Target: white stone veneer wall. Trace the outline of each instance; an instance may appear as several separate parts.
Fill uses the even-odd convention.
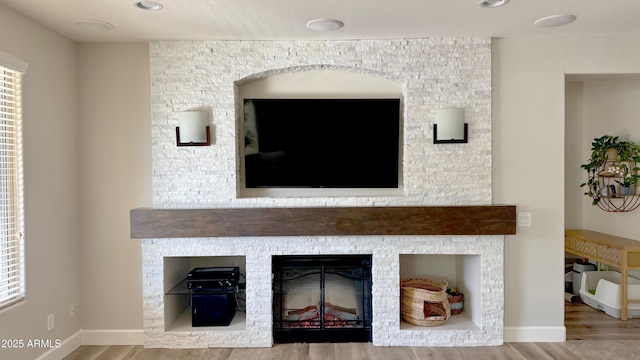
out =
[[[437,39],[285,42],[255,41],[218,41],[152,42],[150,46],[154,207],[183,208],[270,206],[327,206],[487,204],[491,202],[491,44],[490,38],[435,38]],[[403,196],[389,197],[352,197],[330,198],[238,199],[238,165],[237,124],[235,86],[246,81],[274,74],[303,71],[318,68],[364,73],[400,82],[404,90],[403,145]],[[175,147],[175,128],[178,123],[178,112],[197,108],[210,110],[214,145],[206,147]],[[433,145],[432,132],[435,110],[451,106],[463,107],[469,128],[469,144]]]
[[[289,42],[279,41],[190,41],[150,42],[152,118],[153,184],[153,206],[159,208],[342,206],[462,205],[491,203],[491,42],[489,38],[433,38],[435,39]],[[147,347],[271,346],[271,256],[287,254],[373,254],[373,340],[375,345],[439,345],[443,346],[492,345],[502,344],[503,302],[503,237],[390,237],[259,238],[145,239],[143,243],[144,327]],[[403,128],[403,196],[367,197],[243,198],[238,197],[238,147],[236,103],[236,85],[269,75],[319,69],[350,71],[386,78],[402,84],[404,101]],[[164,332],[163,258],[173,256],[234,256],[246,256],[247,290],[247,318],[245,331]],[[399,254],[481,254],[482,318],[479,330],[399,330]],[[178,112],[197,108],[210,110],[214,145],[206,147],[176,147],[175,140]],[[435,110],[450,106],[464,107],[469,130],[469,144],[434,145],[431,137]]]

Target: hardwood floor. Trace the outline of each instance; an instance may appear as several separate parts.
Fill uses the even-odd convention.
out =
[[[640,340],[640,318],[630,319],[623,321],[610,316],[583,303],[571,303],[565,302],[565,318],[566,336],[567,340]]]
[[[146,349],[141,346],[82,346],[62,360],[248,360],[390,360],[497,360],[526,359],[597,360],[636,359],[640,353],[640,319],[618,320],[581,303],[575,304],[565,303],[565,324],[567,331],[567,343],[507,343],[502,346],[491,347],[451,348],[416,347],[376,347],[369,343],[319,344],[278,344],[270,348],[227,349]]]
[[[640,341],[570,341],[565,343],[508,343],[502,346],[492,347],[453,348],[409,347],[374,347],[371,343],[317,344],[278,344],[270,348],[228,349],[188,349],[183,350],[165,349],[146,349],[141,346],[82,346],[63,360],[228,360],[378,360],[508,360],[512,359],[573,360],[592,360],[635,359],[640,349]]]

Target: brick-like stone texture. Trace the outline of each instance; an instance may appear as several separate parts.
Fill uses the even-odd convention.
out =
[[[341,41],[176,41],[150,42],[153,170],[153,206],[160,208],[342,206],[456,205],[491,204],[491,41],[487,38],[434,38],[420,39]],[[271,256],[290,254],[373,254],[373,345],[449,346],[500,345],[503,340],[503,237],[331,237],[148,239],[142,241],[145,346],[180,348],[201,347],[263,347],[272,345],[271,290]],[[239,121],[242,117],[236,91],[243,83],[271,75],[320,69],[362,73],[395,81],[403,85],[403,184],[401,196],[370,196],[255,198],[242,197],[239,185]],[[481,289],[479,323],[470,328],[444,327],[400,329],[400,254],[445,254],[480,255]],[[165,259],[196,256],[243,256],[246,260],[246,320],[243,329],[209,331],[170,329],[175,305],[165,310],[168,288]],[[210,110],[213,144],[207,147],[177,147],[174,141],[179,112],[197,108]],[[464,107],[469,130],[469,144],[433,145],[432,133],[435,110],[451,106]]]
[[[212,41],[154,42],[150,44],[152,114],[153,200],[156,207],[285,206],[388,205],[427,205],[486,204],[491,202],[491,43],[489,38],[437,38],[433,39],[287,42],[255,41]],[[242,118],[235,88],[252,80],[275,74],[306,71],[317,69],[357,72],[402,83],[404,101],[403,122],[403,196],[282,198],[241,198],[239,191],[239,149],[238,122]],[[206,147],[175,147],[175,128],[178,123],[178,112],[195,108],[207,109],[212,115],[211,121],[214,145]],[[463,107],[469,128],[469,144],[433,145],[432,129],[436,110],[451,106]]]
[[[271,263],[273,255],[330,254],[372,254],[373,344],[379,346],[478,346],[501,345],[503,341],[503,313],[504,309],[503,276],[503,236],[464,237],[394,236],[377,237],[359,236],[355,237],[295,237],[148,239],[143,240],[143,284],[145,345],[151,347],[181,348],[206,347],[267,347],[272,345],[272,298]],[[164,284],[165,259],[197,256],[243,256],[246,261],[246,321],[244,330],[226,330],[222,327],[213,332],[194,328],[190,331],[171,331],[172,318],[165,319],[165,299],[176,295],[164,295],[170,284]],[[467,301],[476,301],[476,307],[481,313],[471,326],[469,322],[461,326],[451,325],[431,327],[411,327],[401,328],[400,309],[400,256],[406,254],[480,255],[480,260],[476,268],[470,270],[480,278],[480,295],[468,296]],[[464,317],[472,317],[471,305],[467,303]]]

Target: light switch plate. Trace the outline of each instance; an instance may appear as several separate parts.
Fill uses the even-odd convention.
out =
[[[528,227],[532,226],[532,214],[529,212],[520,212],[519,214],[518,212],[517,222],[517,226],[524,227]]]

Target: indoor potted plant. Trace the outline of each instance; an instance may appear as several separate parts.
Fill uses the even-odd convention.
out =
[[[633,195],[638,184],[640,180],[640,176],[638,172],[640,168],[636,166],[630,169],[626,164],[621,164],[620,168],[621,170],[621,180],[615,180],[620,186],[620,191],[622,195]]]
[[[588,178],[587,182],[581,184],[580,187],[587,187],[587,191],[583,194],[592,199],[592,204],[597,205],[603,195],[607,197],[608,193],[603,193],[603,188],[605,188],[601,182],[601,177],[621,177],[623,180],[615,180],[623,187],[627,187],[628,191],[621,188],[622,191],[631,193],[635,188],[640,180],[638,173],[640,169],[635,164],[640,161],[640,146],[630,141],[620,141],[618,136],[606,135],[599,138],[595,138],[592,144],[592,154],[588,162],[580,166],[587,171]]]

